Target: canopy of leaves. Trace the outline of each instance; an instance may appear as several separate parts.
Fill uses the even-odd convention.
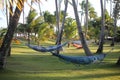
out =
[[[76,36],[77,32],[77,26],[75,21],[71,18],[67,18],[65,23],[64,32],[66,38],[69,39],[74,38]]]

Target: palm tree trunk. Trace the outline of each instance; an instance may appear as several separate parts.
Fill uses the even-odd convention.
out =
[[[59,32],[58,36],[57,40],[58,39],[57,45],[61,44],[63,32],[65,20],[67,9],[68,4],[68,0],[66,0],[65,6],[64,17],[63,16],[62,26]],[[59,54],[59,50],[57,50],[57,54]]]
[[[112,40],[111,46],[114,46],[115,42],[116,31],[116,27],[117,19],[115,16],[114,19],[115,17],[114,22],[114,36]]]
[[[120,66],[120,56],[116,64]]]
[[[114,13],[114,36],[112,40],[111,46],[114,46],[115,37],[116,35],[116,29],[117,31],[116,27],[117,29],[116,23],[117,25],[117,19],[118,11],[117,6],[118,8],[118,3],[115,4]]]
[[[86,4],[85,11],[85,21],[86,19],[85,24],[85,28],[86,26],[85,31],[85,38],[87,36],[88,26],[88,0],[86,0]]]
[[[58,7],[58,0],[55,0],[56,8],[56,23],[57,21],[56,28],[57,37],[59,34],[60,29],[58,28],[60,28],[59,24],[60,20]],[[58,38],[56,40],[56,45],[58,42]]]
[[[6,0],[6,15],[7,27],[9,22],[8,19],[8,4]]]
[[[42,12],[41,9],[40,0],[38,2],[40,14],[40,16],[42,16]]]
[[[112,0],[110,0],[110,16],[112,19]]]
[[[9,17],[9,21],[13,20],[12,19],[13,11],[13,6],[12,8],[13,0],[11,0],[12,3],[10,3],[9,1],[10,6]],[[9,57],[11,54],[11,43],[10,46],[7,52],[9,53],[7,53]]]
[[[0,49],[0,69],[4,69],[5,67],[6,61],[6,57],[7,55],[6,50],[7,52],[9,48],[12,41],[13,36],[18,23],[20,16],[20,15],[22,11],[19,10],[17,6],[14,13],[14,14],[11,21],[9,23],[7,32],[3,40],[3,42]],[[24,0],[22,0],[22,2],[22,3],[21,2],[20,0],[18,0],[18,4],[19,2],[22,9],[23,7],[23,6],[22,4],[23,2],[24,4]]]
[[[74,11],[77,24],[78,32],[79,35],[81,40],[82,45],[86,55],[88,56],[92,55],[92,54],[88,47],[84,36],[83,33],[81,25],[79,18],[77,9],[76,5],[75,0],[72,0]]]
[[[101,23],[102,23],[101,27],[100,38],[99,42],[99,46],[96,52],[97,53],[103,53],[103,49],[104,39],[105,34],[104,36],[105,24],[105,0],[104,1],[104,9],[103,6],[103,0],[100,0],[101,6],[101,14],[102,18],[101,21],[102,19]]]

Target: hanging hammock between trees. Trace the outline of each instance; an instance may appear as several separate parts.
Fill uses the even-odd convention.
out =
[[[69,43],[67,42],[64,43],[59,45],[46,47],[41,46],[37,46],[29,44],[27,44],[28,47],[34,50],[41,52],[49,52],[57,50],[61,48],[67,44]]]
[[[81,49],[82,47],[82,45],[80,44],[72,43],[72,45],[78,49]]]
[[[77,64],[81,65],[79,64],[88,64],[97,62],[101,61],[105,58],[106,54],[102,54],[104,53],[90,56],[70,56],[59,54],[52,52],[50,53],[54,54],[52,55],[64,60],[65,61]]]

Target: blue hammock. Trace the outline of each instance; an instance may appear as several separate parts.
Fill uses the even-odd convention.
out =
[[[53,52],[51,52],[53,55],[68,62],[74,63],[77,64],[87,64],[94,63],[98,61],[101,61],[105,58],[106,54],[102,54],[104,53],[100,54],[91,56],[70,56],[59,54],[57,54]]]
[[[57,50],[61,48],[67,44],[69,42],[65,42],[65,43],[59,45],[46,47],[38,46],[33,45],[29,44],[27,44],[28,47],[34,50],[41,52],[49,52]]]

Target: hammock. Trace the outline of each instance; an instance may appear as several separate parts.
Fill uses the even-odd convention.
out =
[[[55,54],[57,53],[52,52],[53,55],[59,58],[64,60],[65,61],[77,64],[87,64],[94,63],[98,61],[102,61],[106,55],[107,54],[100,54],[92,56],[70,56],[59,54]]]
[[[65,42],[65,43],[59,45],[46,47],[38,46],[27,44],[28,47],[33,49],[34,50],[41,52],[49,52],[60,49],[61,48],[67,44],[69,42]]]
[[[81,45],[82,44],[80,40],[76,41],[72,41],[71,43],[73,44],[77,44]],[[86,43],[89,44],[91,42],[87,40]]]
[[[81,49],[82,47],[82,45],[80,44],[72,43],[72,45],[78,49]]]

